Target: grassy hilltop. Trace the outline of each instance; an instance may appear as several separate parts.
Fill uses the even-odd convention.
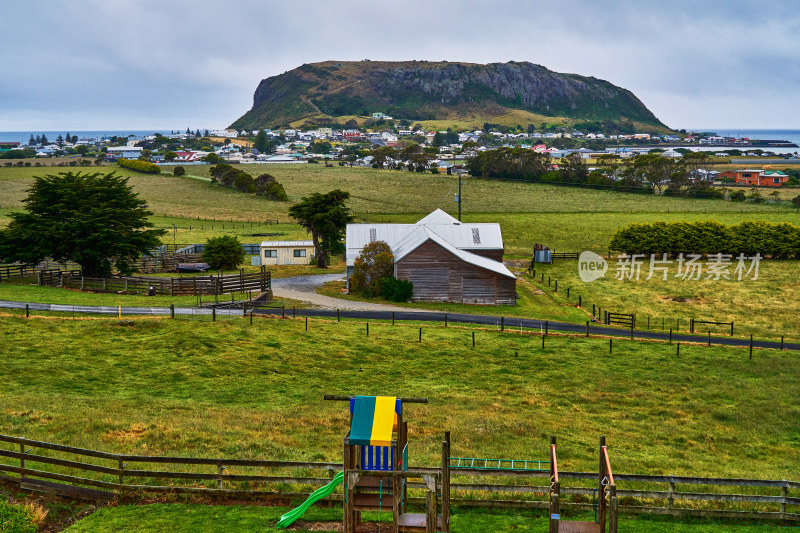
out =
[[[466,127],[484,122],[503,123],[510,119],[515,124],[572,123],[590,120],[609,121],[631,121],[641,129],[657,131],[668,130],[633,93],[604,80],[572,74],[555,73],[542,66],[524,62],[480,64],[453,62],[406,61],[398,62],[370,61],[349,62],[328,61],[320,63],[305,64],[290,71],[262,80],[254,94],[252,108],[231,125],[236,128],[252,129],[277,126],[310,120],[314,123],[325,124],[337,119],[341,124],[353,116],[370,116],[375,112],[382,112],[395,118],[413,121],[441,121]]]

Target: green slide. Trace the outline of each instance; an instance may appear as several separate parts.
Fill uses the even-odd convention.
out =
[[[315,503],[321,499],[330,495],[343,481],[343,471],[336,474],[330,483],[318,489],[311,494],[304,503],[281,516],[281,518],[276,525],[277,528],[282,529],[289,527],[292,523],[298,519]]]

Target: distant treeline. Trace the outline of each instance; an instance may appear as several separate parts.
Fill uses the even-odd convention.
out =
[[[262,174],[255,178],[243,171],[233,167],[231,165],[222,163],[211,167],[210,172],[212,176],[212,181],[220,184],[226,187],[238,189],[242,192],[250,193],[262,196],[269,200],[282,201],[288,200],[284,187],[272,176],[268,174]]]
[[[548,154],[521,147],[504,147],[480,152],[467,160],[467,167],[471,175],[478,177],[539,182],[561,185],[590,186],[650,194],[658,192],[668,195],[713,198],[722,198],[725,192],[712,186],[705,178],[709,169],[708,156],[704,154],[687,154],[679,161],[654,153],[623,159],[613,154],[604,154],[597,159],[596,168],[591,170],[579,153],[575,152],[559,160],[555,169],[555,161]]]
[[[772,223],[764,221],[745,221],[729,226],[716,221],[672,222],[657,221],[652,223],[642,223],[632,224],[618,230],[613,234],[609,244],[609,249],[630,254],[667,254],[675,256],[681,253],[704,254],[715,254],[719,253],[737,255],[741,253],[751,255],[758,253],[775,258],[800,258],[800,227],[785,223]]]
[[[137,172],[151,174],[160,174],[160,167],[154,163],[148,161],[120,158],[116,161],[119,166],[133,170]]]

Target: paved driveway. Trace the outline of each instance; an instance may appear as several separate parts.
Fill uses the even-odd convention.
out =
[[[280,298],[285,298],[302,301],[324,309],[335,309],[365,311],[398,311],[413,312],[417,310],[396,306],[366,302],[351,301],[322,295],[315,292],[317,288],[331,281],[343,281],[346,277],[344,273],[314,275],[272,279],[272,288],[274,296]]]

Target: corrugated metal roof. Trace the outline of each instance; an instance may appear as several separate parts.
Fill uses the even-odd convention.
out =
[[[261,248],[268,247],[306,247],[313,246],[313,241],[262,241],[260,245]]]
[[[416,224],[460,224],[460,221],[450,215],[438,207],[437,209],[428,215],[419,220]]]
[[[466,262],[511,278],[516,279],[514,275],[500,262],[456,248],[434,232],[430,230],[428,226],[420,225],[400,243],[393,250],[395,257],[395,262],[399,261],[428,240],[432,240],[446,250],[462,260]]]
[[[346,261],[348,266],[352,266],[363,247],[371,242],[379,240],[387,243],[393,251],[397,259],[398,247],[413,233],[422,227],[453,248],[462,251],[466,249],[503,249],[503,243],[500,225],[496,223],[462,223],[442,210],[438,209],[414,224],[348,224],[346,230]]]

